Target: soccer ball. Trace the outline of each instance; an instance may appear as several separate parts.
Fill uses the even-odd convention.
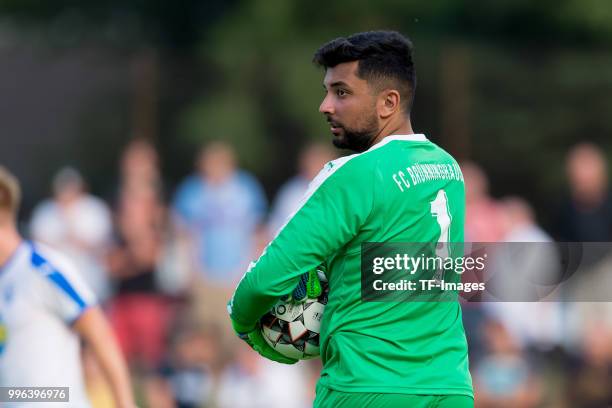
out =
[[[322,281],[322,294],[316,299],[308,299],[302,303],[297,303],[281,300],[275,304],[269,313],[263,316],[261,320],[262,334],[267,343],[278,352],[287,357],[300,360],[314,358],[320,355],[319,342],[320,325],[328,298],[329,289],[327,284]]]

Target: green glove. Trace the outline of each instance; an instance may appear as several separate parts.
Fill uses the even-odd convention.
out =
[[[285,364],[295,364],[298,360],[287,357],[281,354],[270,346],[263,337],[259,323],[256,324],[255,327],[249,328],[236,322],[232,318],[232,325],[239,338],[243,340],[252,348],[262,356],[270,360]]]

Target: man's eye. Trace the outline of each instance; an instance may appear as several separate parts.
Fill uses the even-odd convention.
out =
[[[342,97],[347,95],[348,94],[345,90],[341,89],[338,89],[336,92],[337,96]]]

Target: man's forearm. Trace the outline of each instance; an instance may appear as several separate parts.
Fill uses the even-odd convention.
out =
[[[117,407],[124,408],[130,408],[135,407],[128,370],[113,333],[104,316],[101,310],[95,306],[85,311],[75,324],[75,329],[82,336],[86,343],[92,350],[105,375],[114,395]]]
[[[258,261],[250,266],[249,270],[240,282],[229,305],[229,311],[233,320],[243,326],[253,326],[277,301],[279,297],[290,294],[298,283],[301,275],[307,267],[298,268],[279,246],[277,241],[273,241],[266,249]]]
[[[245,276],[239,284],[229,304],[229,312],[236,325],[242,328],[242,331],[247,331],[253,328],[257,322],[257,319],[261,317],[273,306],[278,297],[268,296],[259,291],[263,288],[258,288],[253,285],[252,276]]]

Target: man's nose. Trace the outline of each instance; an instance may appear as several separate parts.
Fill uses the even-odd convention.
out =
[[[325,114],[330,114],[330,115],[334,113],[333,109],[333,105],[330,99],[328,94],[323,100],[320,105],[319,108],[319,112]]]

